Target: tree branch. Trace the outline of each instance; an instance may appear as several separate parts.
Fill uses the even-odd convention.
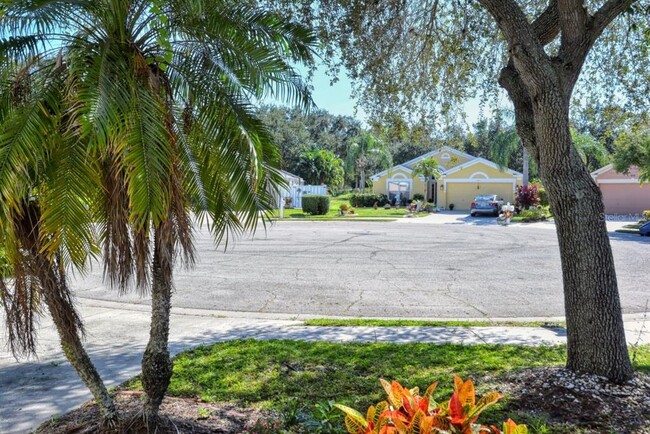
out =
[[[584,0],[558,0],[559,17],[559,21],[561,32],[561,51],[570,50],[577,45],[581,44],[584,39],[589,15],[584,5]]]
[[[534,89],[530,88],[528,92],[534,93],[546,87],[550,78],[554,76],[554,72],[538,35],[528,21],[522,9],[515,0],[478,0],[493,17],[509,45],[509,54],[518,73],[522,75],[527,86],[532,85]],[[553,28],[539,22],[539,29],[543,34],[547,28]],[[548,8],[554,9],[552,1]]]
[[[609,0],[595,13],[589,25],[590,29],[589,34],[592,45],[595,41],[602,33],[609,24],[624,11],[639,0]]]
[[[543,47],[553,41],[558,35],[560,30],[559,19],[558,0],[551,0],[548,6],[543,13],[538,16],[532,24],[533,32],[538,38]]]

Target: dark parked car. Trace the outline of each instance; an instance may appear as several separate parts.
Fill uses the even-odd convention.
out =
[[[641,236],[650,236],[650,220],[640,227],[639,232]]]
[[[471,204],[471,208],[470,215],[475,216],[478,214],[492,214],[490,215],[498,216],[504,203],[504,200],[496,195],[480,195],[475,197],[474,201]]]

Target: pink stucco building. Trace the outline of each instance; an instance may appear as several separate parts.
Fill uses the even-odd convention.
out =
[[[628,174],[623,174],[616,172],[611,164],[593,172],[592,175],[598,184],[602,192],[605,209],[605,214],[639,214],[644,210],[650,209],[650,182],[640,183],[638,177],[638,169],[634,167],[630,169]]]

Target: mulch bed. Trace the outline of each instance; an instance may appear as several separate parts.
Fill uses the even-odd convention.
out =
[[[609,383],[605,378],[592,375],[579,375],[560,367],[549,367],[522,370],[502,377],[492,379],[493,384],[509,398],[509,409],[542,416],[553,423],[567,425],[567,432],[573,432],[569,426],[580,428],[582,433],[650,434],[650,375],[639,374],[628,383],[620,385]]]
[[[527,369],[499,377],[485,377],[477,379],[477,384],[492,390],[499,390],[508,397],[508,409],[515,413],[538,414],[552,423],[565,425],[567,433],[573,433],[577,427],[580,433],[650,434],[650,376],[641,374],[626,384],[616,385],[607,382],[604,378],[590,375],[578,375],[559,367]],[[275,419],[273,414],[222,403],[206,403],[196,399],[166,397],[161,407],[161,424],[155,432],[160,434],[175,433],[244,433],[259,420]],[[50,422],[45,423],[35,432],[42,433],[65,433],[76,434],[97,432],[98,409],[90,400],[79,408]],[[149,432],[142,426],[139,412],[142,406],[141,393],[124,391],[116,393],[115,402],[125,422],[119,433],[144,433]]]
[[[266,418],[270,415],[257,410],[238,407],[230,404],[220,403],[205,403],[198,399],[166,397],[163,402],[160,409],[161,420],[155,431],[158,434],[194,433],[198,434],[211,433],[241,433],[253,426],[258,419]],[[53,420],[42,424],[35,433],[70,434],[95,433],[99,431],[97,423],[99,419],[99,410],[92,400],[77,409]],[[122,434],[131,433],[135,434],[152,432],[143,426],[141,414],[142,402],[141,392],[118,392],[115,396],[115,404],[124,422],[117,433]]]

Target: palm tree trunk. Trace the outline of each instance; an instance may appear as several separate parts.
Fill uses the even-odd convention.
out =
[[[360,188],[362,193],[365,192],[365,169],[360,169]]]
[[[169,326],[170,320],[172,284],[173,273],[172,264],[173,245],[163,240],[164,229],[158,228],[156,232],[152,269],[152,313],[150,331],[150,337],[142,361],[142,382],[146,397],[144,405],[144,416],[147,424],[155,424],[158,418],[158,411],[171,380],[173,365],[168,349]],[[163,226],[168,226],[168,223],[163,223]]]
[[[80,319],[72,301],[65,277],[61,271],[55,271],[53,263],[46,258],[42,254],[38,254],[36,258],[39,278],[41,282],[44,299],[57,330],[62,348],[66,357],[84,383],[91,392],[100,411],[101,418],[100,426],[105,429],[111,429],[117,427],[119,416],[112,397],[108,392],[100,376],[83,346],[79,331]]]

